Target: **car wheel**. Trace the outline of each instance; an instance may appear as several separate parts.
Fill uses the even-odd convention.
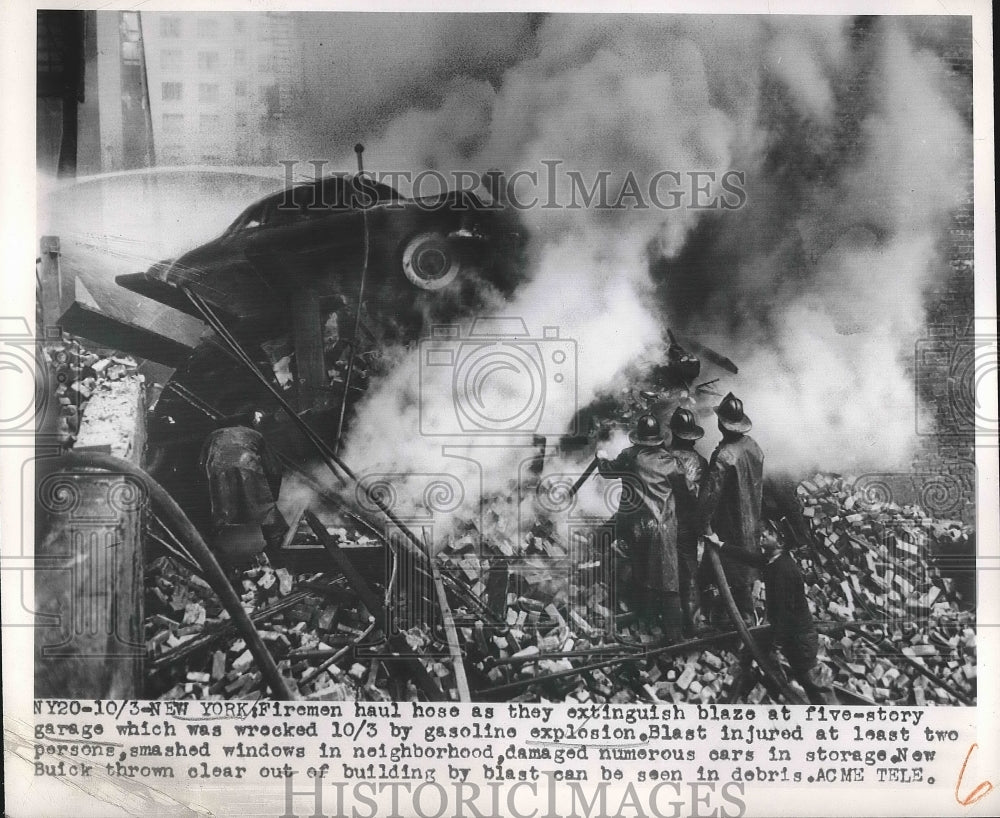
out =
[[[460,251],[442,232],[430,231],[414,235],[404,243],[401,258],[402,269],[407,279],[417,287],[427,290],[440,290],[452,283],[462,270],[463,263]]]

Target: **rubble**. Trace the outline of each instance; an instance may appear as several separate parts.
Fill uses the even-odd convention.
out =
[[[310,700],[333,700],[418,698],[417,687],[403,685],[394,677],[396,661],[383,659],[384,636],[374,625],[374,620],[340,572],[292,573],[288,568],[272,566],[263,555],[255,563],[232,578],[255,627],[294,691]],[[154,698],[222,699],[264,696],[264,683],[250,652],[206,582],[169,555],[153,560],[146,568],[146,620],[147,692]],[[437,639],[426,628],[411,627],[404,636],[412,650],[427,652],[419,661],[434,678],[448,678],[452,672],[438,659],[443,651]],[[331,529],[344,542],[351,537],[345,529]],[[308,538],[305,526],[297,539]]]
[[[959,521],[933,520],[920,507],[874,502],[854,490],[851,478],[819,474],[799,485],[797,492],[815,544],[795,552],[807,581],[807,597],[820,633],[820,671],[851,703],[952,704],[975,702],[975,611],[934,568],[934,546],[945,551],[972,534]],[[492,530],[482,537],[481,557],[475,557],[475,532],[446,542],[439,557],[445,570],[479,594],[495,570],[510,571],[510,586],[500,601],[498,620],[489,623],[456,606],[455,615],[472,619],[460,632],[469,672],[484,697],[500,685],[523,690],[517,700],[658,701],[702,703],[720,700],[731,691],[735,644],[723,649],[631,658],[620,637],[649,647],[660,635],[657,629],[647,630],[632,617],[618,590],[599,578],[618,575],[607,568],[615,552],[585,543],[565,544],[550,527],[539,524],[517,544],[500,529]],[[584,667],[598,651],[618,652],[623,660],[612,666],[573,674],[574,667]],[[748,697],[755,703],[772,701],[767,690],[759,684]],[[763,620],[763,591],[759,584],[754,595],[759,622]]]
[[[624,601],[623,589],[609,585],[610,561],[624,559],[614,547],[599,546],[585,537],[566,543],[553,527],[541,521],[517,543],[507,529],[509,499],[495,501],[485,515],[490,527],[482,533],[469,525],[447,538],[436,558],[441,577],[447,580],[457,639],[474,696],[489,698],[493,689],[514,701],[634,702],[706,703],[725,700],[732,690],[738,640],[707,633],[687,647],[653,648],[661,633],[640,623]],[[797,492],[814,541],[795,552],[807,581],[807,596],[820,633],[820,664],[844,702],[916,705],[972,703],[976,696],[975,612],[935,569],[931,545],[947,548],[971,533],[960,522],[930,519],[919,507],[872,502],[853,490],[850,478],[820,474],[800,483]],[[262,560],[239,577],[244,604],[281,669],[306,699],[365,699],[416,698],[423,695],[411,681],[402,691],[383,662],[352,648],[356,640],[379,641],[373,619],[341,572],[296,574]],[[147,570],[147,649],[155,694],[170,698],[229,698],[261,695],[262,683],[249,654],[206,584],[165,556]],[[454,699],[454,672],[449,668],[443,624],[433,615],[428,622],[410,623],[404,639],[414,650],[427,652],[420,661]],[[760,683],[747,696],[752,704],[775,701]],[[325,529],[342,544],[352,539],[345,528]],[[294,541],[317,541],[304,522]],[[763,620],[763,593],[759,586],[754,594],[759,620]]]
[[[737,643],[732,639],[682,652],[649,650],[663,634],[642,624],[626,604],[627,588],[614,585],[627,562],[614,543],[598,545],[583,535],[568,541],[543,518],[518,542],[513,531],[517,499],[512,496],[491,499],[484,511],[486,532],[465,521],[441,544],[436,560],[455,622],[451,639],[439,617],[405,622],[404,643],[420,655],[419,662],[450,698],[457,699],[457,679],[447,650],[461,651],[473,696],[490,699],[491,689],[509,690],[516,701],[561,700],[601,702],[653,701],[702,703],[724,700],[731,692]],[[917,705],[971,704],[977,700],[975,600],[966,599],[936,566],[969,542],[975,532],[959,521],[934,519],[916,505],[899,505],[854,488],[851,477],[819,473],[798,484],[797,494],[810,540],[795,552],[807,583],[807,598],[821,634],[819,661],[843,701]],[[427,694],[412,682],[401,683],[394,668],[354,644],[377,644],[383,636],[355,589],[331,560],[327,573],[299,573],[269,564],[263,556],[234,582],[245,607],[294,690],[309,700],[416,698]],[[208,585],[179,562],[165,555],[148,564],[146,572],[146,643],[149,695],[170,698],[239,698],[262,695],[265,686],[246,646]],[[59,442],[70,449],[84,424],[107,429],[107,450],[114,451],[114,418],[99,407],[106,393],[132,390],[141,396],[144,380],[132,358],[114,353],[98,354],[65,333],[42,347],[56,385]],[[633,390],[620,401],[614,423],[625,423],[654,397],[652,391]],[[339,543],[368,543],[368,537],[338,527],[326,529]],[[319,541],[303,521],[292,534],[289,544],[314,544]],[[773,701],[765,686],[759,684],[747,698],[754,703]],[[762,587],[754,595],[759,621],[764,620]]]
[[[128,458],[131,452],[120,450],[128,445],[116,420],[116,406],[125,401],[139,401],[145,381],[144,375],[138,372],[136,360],[113,352],[102,355],[85,347],[80,340],[67,333],[62,333],[58,340],[48,340],[42,346],[42,352],[54,384],[54,391],[59,407],[57,426],[58,439],[64,449],[72,448],[76,442],[83,424],[90,426],[88,438],[111,453]],[[122,386],[111,386],[122,382]]]
[[[937,555],[956,548],[972,535],[971,529],[959,521],[934,519],[918,506],[883,501],[853,490],[854,480],[848,477],[819,474],[799,484],[797,491],[812,532],[812,557],[819,579],[807,589],[812,612],[817,620],[872,619],[872,624],[852,630],[857,634],[826,645],[826,662],[840,687],[880,703],[908,704],[935,703],[950,705],[975,702],[976,693],[974,669],[976,665],[975,609],[936,568]]]

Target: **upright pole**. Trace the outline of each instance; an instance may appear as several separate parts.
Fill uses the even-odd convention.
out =
[[[367,206],[362,202],[363,236],[363,254],[362,269],[353,335],[348,346],[348,363],[339,413],[336,438],[334,442],[334,452],[339,453],[341,443],[347,403],[353,371],[358,337],[361,329],[362,311],[369,260],[370,243]],[[357,143],[354,148],[357,156],[358,172],[358,179],[362,178],[364,172],[362,157],[364,149],[363,144]]]

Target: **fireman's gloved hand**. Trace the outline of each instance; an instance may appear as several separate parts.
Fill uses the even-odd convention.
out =
[[[724,547],[725,543],[719,539],[718,535],[713,532],[703,536],[704,541],[718,548]]]
[[[602,449],[598,449],[596,453],[596,458],[600,460],[608,460],[610,459],[606,450]]]

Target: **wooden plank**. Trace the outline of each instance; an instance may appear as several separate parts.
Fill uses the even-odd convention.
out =
[[[173,339],[132,323],[115,318],[93,308],[74,301],[53,323],[65,331],[89,340],[101,346],[125,351],[136,357],[153,361],[174,368],[179,366],[192,354],[193,348]]]
[[[60,269],[59,257],[60,251],[60,241],[58,236],[43,236],[40,241],[39,296],[42,320],[45,327],[56,327],[59,323],[59,319],[62,313],[61,304]]]
[[[471,702],[471,697],[464,665],[464,658],[459,643],[452,612],[448,603],[442,580],[435,562],[431,561],[434,585],[436,590],[438,603],[442,614],[447,644],[451,658],[459,700],[463,702]]]
[[[221,639],[232,636],[237,633],[237,627],[231,620],[227,620],[216,630],[205,632],[193,639],[162,654],[151,663],[150,672],[161,671],[195,653],[208,648]],[[309,599],[313,592],[312,588],[291,594],[250,615],[250,621],[255,625],[262,623]]]
[[[375,619],[392,649],[400,655],[400,659],[424,692],[431,700],[444,700],[444,695],[437,681],[433,679],[416,654],[401,635],[390,633],[383,601],[374,592],[340,547],[328,533],[320,520],[310,511],[305,511],[305,518],[308,524],[335,561],[352,588]],[[385,662],[392,657],[381,657]]]

